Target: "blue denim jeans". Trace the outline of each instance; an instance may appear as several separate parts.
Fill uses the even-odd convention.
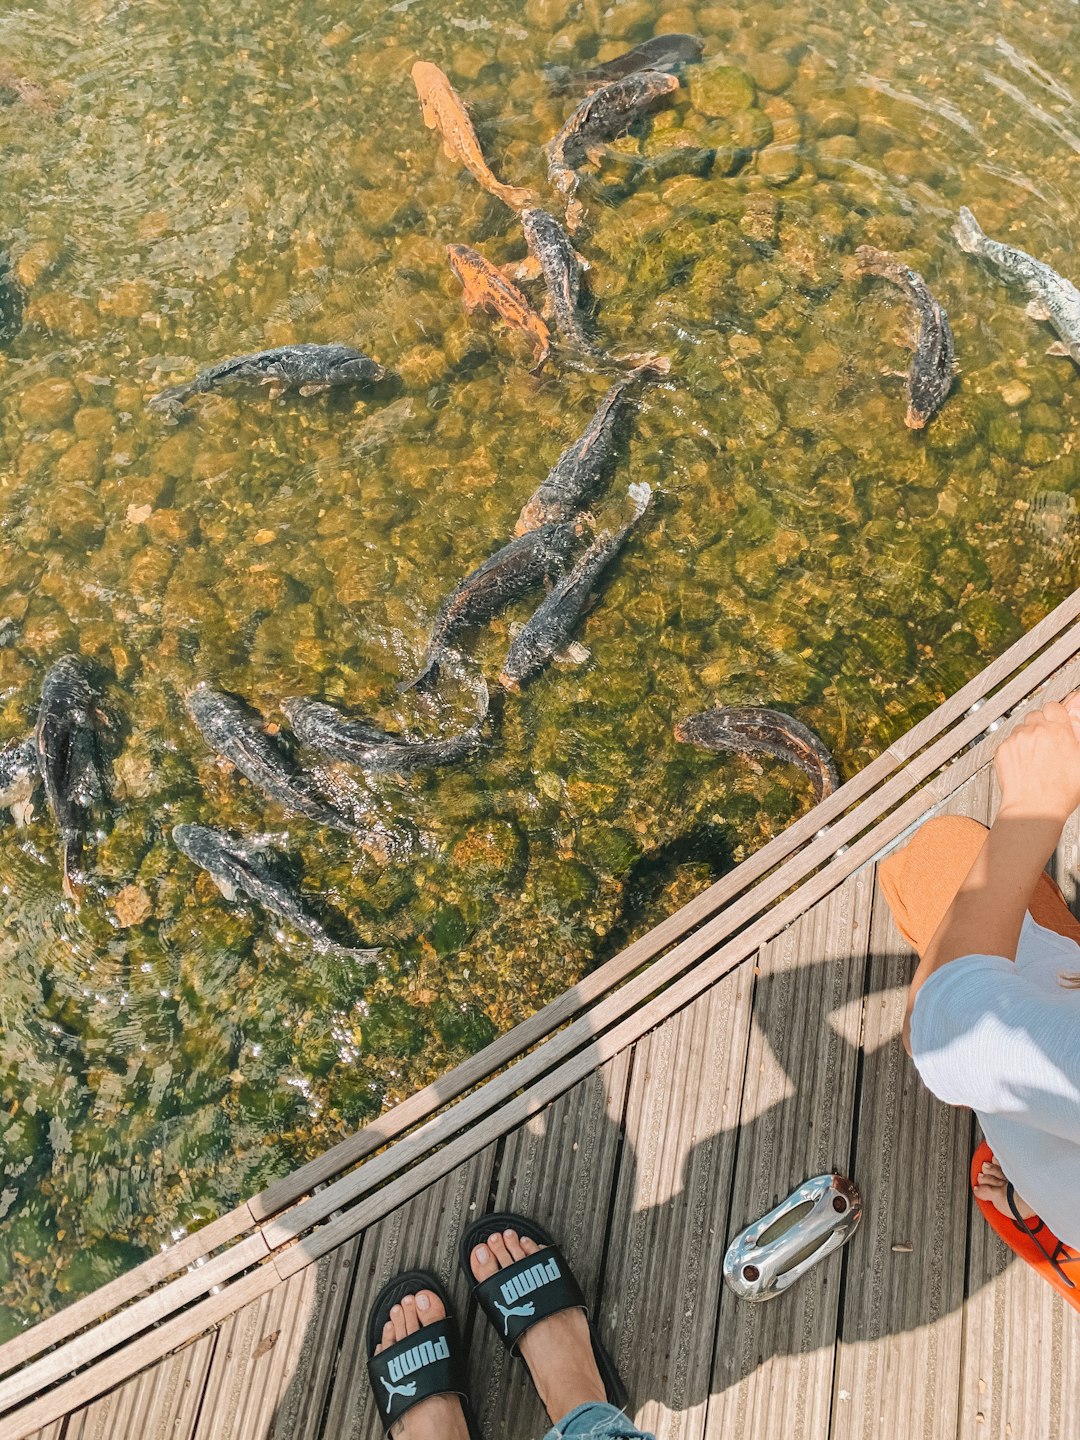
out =
[[[623,1412],[606,1403],[590,1402],[577,1407],[562,1418],[548,1433],[544,1440],[655,1440],[654,1436],[638,1430]]]

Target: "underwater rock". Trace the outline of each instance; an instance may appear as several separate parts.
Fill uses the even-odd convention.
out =
[[[731,65],[704,65],[691,72],[686,81],[693,108],[704,114],[719,117],[731,116],[754,105],[757,94],[752,79],[743,71]]]

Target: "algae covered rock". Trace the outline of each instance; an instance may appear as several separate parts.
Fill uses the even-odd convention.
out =
[[[718,117],[729,116],[749,108],[755,103],[756,93],[753,81],[745,71],[729,65],[703,65],[692,68],[687,83],[693,108],[704,114]]]

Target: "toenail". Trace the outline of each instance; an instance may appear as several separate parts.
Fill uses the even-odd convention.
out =
[[[502,1240],[502,1236],[498,1234],[494,1234],[489,1237],[489,1245],[494,1245]]]
[[[476,1260],[482,1264],[486,1264],[490,1260],[490,1255],[487,1246],[482,1244],[476,1247],[475,1256]]]
[[[422,1292],[416,1296],[416,1304],[418,1309],[426,1311],[429,1307],[430,1303],[427,1293]]]

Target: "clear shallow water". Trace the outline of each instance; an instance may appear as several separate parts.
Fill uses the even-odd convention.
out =
[[[699,753],[673,741],[674,721],[713,703],[779,703],[819,730],[848,777],[1063,598],[1076,582],[1079,378],[1012,293],[949,238],[956,207],[966,202],[986,228],[1080,279],[1080,90],[1075,6],[891,6],[586,4],[398,3],[362,22],[346,4],[48,3],[0,15],[2,64],[45,90],[0,106],[0,239],[27,291],[23,329],[0,354],[0,738],[27,730],[47,663],[72,648],[100,663],[119,711],[116,805],[95,855],[94,895],[77,915],[61,902],[55,837],[47,819],[0,827],[0,1330],[7,1334],[106,1279],[355,1128],[543,1003],[806,809],[810,787],[796,771]],[[500,264],[525,253],[515,218],[449,162],[422,123],[408,70],[418,56],[440,62],[469,102],[499,178],[546,192],[540,149],[573,105],[550,90],[541,67],[613,54],[661,28],[700,33],[707,63],[582,186],[596,334],[611,347],[669,354],[671,381],[644,393],[627,453],[598,513],[621,514],[627,483],[648,479],[658,498],[580,634],[591,660],[552,671],[496,714],[491,748],[458,769],[371,782],[371,804],[414,836],[409,853],[385,863],[276,810],[216,762],[186,719],[180,697],[200,678],[238,690],[274,719],[281,696],[309,692],[363,707],[386,723],[456,727],[463,702],[451,689],[435,717],[393,690],[421,654],[432,611],[458,578],[498,547],[548,466],[588,420],[607,380],[557,363],[536,378],[514,336],[462,310],[444,246],[471,243]],[[311,889],[385,950],[373,968],[318,954],[264,915],[228,905],[168,842],[172,824],[194,819],[287,835]],[[207,396],[177,428],[144,409],[154,389],[227,355],[293,340],[352,341],[400,373],[397,391],[309,400]],[[962,371],[947,410],[920,436],[902,425],[907,314],[894,291],[848,273],[856,244],[891,248],[923,272],[952,319]],[[524,605],[467,643],[492,678]]]

